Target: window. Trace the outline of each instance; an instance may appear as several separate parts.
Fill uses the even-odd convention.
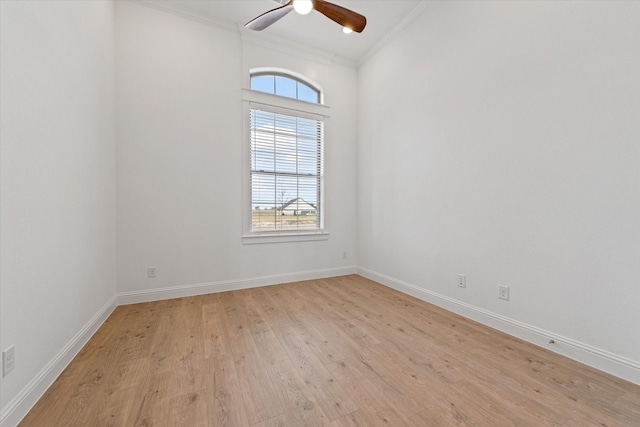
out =
[[[251,74],[251,90],[244,95],[248,105],[249,126],[249,208],[248,223],[245,229],[246,237],[293,235],[311,235],[324,234],[323,159],[324,114],[318,114],[318,109],[327,108],[320,104],[322,92],[299,78],[281,73],[263,73]]]
[[[322,165],[321,160],[322,121],[275,113],[264,109],[250,108],[251,146],[251,176],[252,232],[287,231],[316,230],[321,229],[322,219],[320,206]]]
[[[312,87],[299,79],[281,74],[263,73],[255,73],[251,75],[251,89],[258,91],[314,103],[321,103],[321,95],[320,91]]]

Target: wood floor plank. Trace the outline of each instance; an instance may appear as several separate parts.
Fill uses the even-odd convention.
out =
[[[308,304],[303,297],[299,297],[293,292],[291,292],[286,288],[271,287],[264,290],[271,298],[274,303],[283,311],[286,312],[292,324],[300,336],[313,353],[324,363],[332,363],[345,357],[337,343],[329,336],[325,336],[316,328],[309,315],[309,309]]]
[[[335,345],[345,357],[357,357],[363,346],[367,345],[364,339],[356,338],[346,332],[342,328],[337,325],[343,320],[334,315],[331,310],[326,308],[326,300],[317,295],[313,294],[307,290],[302,293],[298,287],[291,287],[290,292],[296,294],[307,302],[304,307],[305,312],[308,317],[308,323],[313,325],[314,329],[320,334]]]
[[[95,414],[91,414],[88,419],[98,425],[108,427],[114,427],[126,425],[133,404],[136,398],[137,385],[125,389],[121,389],[116,393],[106,398],[101,405]]]
[[[250,427],[290,427],[295,425],[291,419],[286,414],[282,414],[277,416],[256,424],[254,424]]]
[[[227,326],[229,331],[230,349],[236,368],[236,372],[241,373],[238,377],[245,406],[247,410],[247,416],[250,424],[254,424],[274,417],[284,412],[283,402],[271,397],[276,395],[275,388],[266,370],[266,366],[261,358],[253,340],[252,335],[248,328],[249,322],[244,314],[242,301],[239,296],[233,293],[227,292],[221,295],[221,301],[224,306],[225,314],[228,320]]]
[[[449,417],[446,410],[439,408],[430,408],[415,415],[409,419],[408,426],[415,427],[429,427],[433,426],[444,427],[452,427],[461,425],[461,421]]]
[[[162,426],[166,425],[169,419],[169,404],[173,394],[170,386],[171,380],[171,373],[165,373],[147,376],[139,385],[134,388],[135,399],[132,405],[125,425],[132,426]]]
[[[266,365],[274,365],[284,361],[291,361],[278,340],[261,307],[259,295],[257,292],[251,292],[245,300],[245,310],[248,318],[252,325],[251,330],[253,334],[253,339]]]
[[[20,427],[129,426],[284,427],[325,426],[337,427],[406,426],[519,426],[607,426],[640,427],[640,387],[454,314],[361,277],[354,275],[118,307],[23,420]]]
[[[207,402],[203,400],[204,393],[199,392],[193,392],[180,396],[175,397],[169,401],[169,411],[172,415],[170,425],[177,427],[207,427],[210,425],[207,412]]]
[[[349,391],[357,402],[360,396],[367,393],[361,389],[363,386],[370,387],[372,392],[376,395],[381,396],[399,413],[409,418],[413,415],[425,410],[425,405],[421,402],[417,400],[411,395],[406,393],[402,388],[398,387],[395,381],[386,381],[382,378],[372,373],[359,361],[351,359],[345,359],[328,366],[334,375],[349,382]],[[366,378],[366,383],[361,379]]]
[[[131,409],[131,405],[135,391],[140,384],[149,373],[149,359],[137,359],[128,361],[121,363],[115,364],[111,374],[107,376],[103,397],[99,411],[100,417],[100,425],[111,426],[124,425]],[[87,418],[89,420],[93,419],[93,414],[89,412]]]
[[[312,392],[302,379],[297,371],[288,360],[268,367],[267,369],[273,382],[276,386],[276,390],[279,398],[284,404],[288,422],[294,425],[305,426],[323,426],[329,423],[329,419],[320,405],[316,402],[312,396]]]
[[[334,379],[331,373],[322,362],[321,357],[304,341],[304,336],[299,333],[292,321],[285,325],[281,324],[275,332],[291,362],[305,383],[309,385],[309,391],[322,408],[325,414],[332,420],[340,417],[358,409],[349,395],[339,380]],[[264,301],[269,301],[271,306],[279,307],[277,303],[264,290],[260,290],[263,294]]]
[[[208,404],[208,418],[210,427],[229,427],[245,425],[249,425],[247,414],[241,394],[241,387],[228,343],[230,342],[229,331],[224,314],[224,306],[219,302],[205,304],[203,308],[205,339],[205,354],[210,355],[206,360],[206,397]]]
[[[335,420],[331,423],[331,427],[368,427],[372,425],[376,421],[372,421],[370,416],[366,415],[363,410],[359,410]]]

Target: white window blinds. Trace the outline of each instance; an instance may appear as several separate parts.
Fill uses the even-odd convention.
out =
[[[251,232],[284,232],[315,231],[322,230],[322,156],[323,124],[322,120],[293,112],[285,114],[280,112],[272,111],[267,107],[252,105],[250,109],[250,154]]]

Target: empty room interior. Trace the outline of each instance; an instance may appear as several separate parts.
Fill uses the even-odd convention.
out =
[[[71,426],[640,426],[640,1],[536,1],[314,0],[300,13],[304,1],[112,0],[0,0],[0,343],[3,370],[0,385],[0,427]]]

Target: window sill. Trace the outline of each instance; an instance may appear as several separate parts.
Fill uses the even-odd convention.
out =
[[[295,242],[316,241],[329,240],[329,233],[325,231],[323,232],[295,233],[288,233],[266,234],[268,233],[244,235],[242,239],[242,244],[257,244],[278,243]]]

